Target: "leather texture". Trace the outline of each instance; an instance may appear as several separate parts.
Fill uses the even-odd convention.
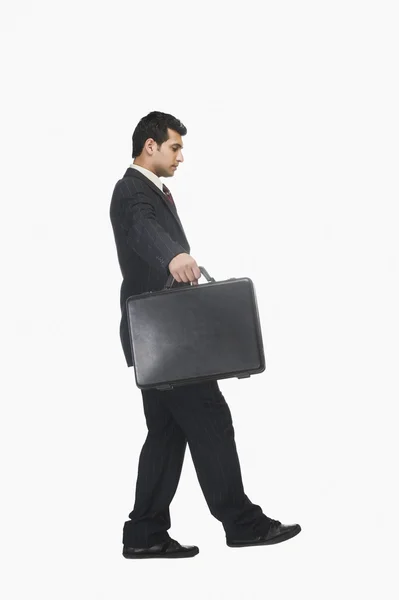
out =
[[[227,545],[231,547],[240,547],[262,545],[269,545],[279,543],[287,540],[295,536],[300,533],[301,529],[300,524],[292,524],[286,525],[277,520],[272,519],[267,532],[265,535],[258,536],[252,539],[242,540],[226,540]]]
[[[136,548],[124,546],[123,549],[123,556],[126,558],[177,558],[192,557],[199,553],[199,548],[196,546],[181,545],[178,541],[171,539],[163,543],[155,545],[148,548]]]
[[[215,379],[248,377],[265,370],[265,361],[262,337],[254,286],[249,278],[232,279],[223,281],[204,283],[177,289],[171,288],[130,297],[126,303],[136,381],[137,386],[142,389],[156,388],[169,389],[175,385],[190,384]]]

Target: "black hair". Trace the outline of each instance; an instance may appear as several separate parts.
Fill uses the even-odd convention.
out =
[[[169,128],[183,136],[187,134],[187,128],[176,118],[170,114],[157,111],[152,111],[140,120],[135,129],[132,136],[132,159],[140,155],[148,138],[153,138],[158,145],[159,145],[166,141],[169,137],[167,130]]]

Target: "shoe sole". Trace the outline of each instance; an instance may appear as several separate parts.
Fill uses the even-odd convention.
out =
[[[285,533],[263,542],[255,542],[248,541],[250,542],[234,543],[234,544],[227,542],[227,546],[232,547],[245,547],[266,545],[270,545],[279,543],[285,541],[294,537],[300,533],[301,528],[299,525],[294,529]]]
[[[130,559],[135,559],[158,558],[174,559],[183,558],[187,558],[192,557],[198,554],[200,550],[192,550],[185,553],[168,553],[162,554],[150,553],[146,554],[144,553],[135,555],[122,553],[125,558]]]

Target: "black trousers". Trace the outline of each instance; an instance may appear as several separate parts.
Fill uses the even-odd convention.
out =
[[[180,477],[187,443],[189,447],[199,482],[211,514],[222,523],[227,539],[249,539],[266,532],[270,521],[258,505],[252,503],[244,492],[239,461],[234,436],[234,430],[230,410],[216,380],[181,386],[165,391],[155,390],[141,390],[148,432],[139,460],[134,509],[129,515],[130,520],[125,522],[123,532],[123,543],[129,546],[146,547],[171,539],[167,531],[171,527],[169,507],[176,491]]]

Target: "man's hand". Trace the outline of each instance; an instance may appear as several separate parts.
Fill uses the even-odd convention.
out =
[[[176,281],[186,283],[190,282],[194,285],[198,285],[198,280],[202,275],[197,263],[193,257],[186,253],[180,253],[171,260],[168,266],[170,272]]]

